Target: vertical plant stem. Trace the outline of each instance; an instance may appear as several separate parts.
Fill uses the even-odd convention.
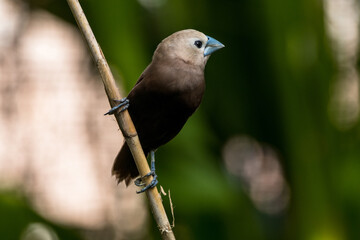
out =
[[[93,57],[99,70],[111,107],[113,107],[117,104],[112,100],[117,99],[121,99],[121,97],[110,69],[101,49],[94,35],[83,11],[78,1],[79,0],[67,0],[67,1],[79,27],[91,51]],[[116,119],[119,126],[131,151],[137,167],[141,176],[142,176],[150,172],[150,169],[143,151],[134,125],[127,110],[119,114],[115,114]],[[173,240],[175,237],[172,230],[164,208],[162,202],[161,197],[156,187],[146,190],[146,194],[155,220],[161,233],[162,239],[167,240]],[[146,179],[146,183],[149,184],[152,178]]]

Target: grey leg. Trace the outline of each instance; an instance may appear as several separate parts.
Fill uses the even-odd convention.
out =
[[[153,176],[153,178],[150,184],[146,186],[139,191],[137,191],[137,193],[141,193],[146,191],[147,190],[156,186],[158,182],[156,173],[155,172],[155,151],[152,151],[150,152],[151,156],[151,171],[145,175],[136,179],[134,183],[135,183],[136,186],[144,186],[145,184],[143,181],[144,178],[151,176]]]
[[[112,108],[106,113],[103,115],[111,115],[115,113],[116,113],[116,111],[120,108],[122,109],[118,110],[121,112],[125,110],[129,107],[129,100],[126,98],[124,98],[120,100],[114,100],[114,101],[119,103],[118,105]]]

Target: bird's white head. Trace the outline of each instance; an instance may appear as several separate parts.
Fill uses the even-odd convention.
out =
[[[159,58],[168,61],[179,60],[192,65],[193,66],[197,66],[204,67],[211,53],[224,47],[224,45],[215,39],[208,36],[198,31],[192,29],[188,29],[173,33],[173,34],[163,40],[158,46],[154,54],[154,59]]]

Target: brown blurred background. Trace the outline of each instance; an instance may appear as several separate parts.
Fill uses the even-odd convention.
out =
[[[110,64],[124,97],[151,59],[152,52],[163,38],[180,29],[195,28],[224,43],[227,47],[210,58],[206,70],[207,90],[202,105],[175,139],[157,151],[157,171],[160,183],[167,192],[170,188],[175,210],[175,234],[178,239],[294,239],[327,240],[360,239],[360,154],[358,48],[359,42],[359,2],[355,0],[289,1],[282,0],[264,1],[202,1],[178,0],[96,1],[88,0],[81,3],[97,38]],[[117,185],[110,173],[112,162],[123,141],[114,118],[102,116],[109,107],[99,75],[65,1],[43,0],[0,0],[0,239],[159,239],[159,234],[143,195],[136,195],[134,184],[127,188],[122,184]],[[171,220],[168,196],[163,196],[164,202]]]

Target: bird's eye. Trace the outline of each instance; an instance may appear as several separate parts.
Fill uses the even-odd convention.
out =
[[[194,42],[194,44],[197,48],[201,48],[202,46],[202,42],[198,40]]]

